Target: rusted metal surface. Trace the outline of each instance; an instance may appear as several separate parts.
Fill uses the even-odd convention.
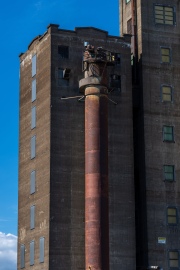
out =
[[[107,64],[110,63],[112,58],[110,52],[99,48],[95,51],[94,46],[88,45],[84,53],[83,69],[85,78],[79,82],[80,90],[85,96],[85,258],[86,270],[109,270],[109,214],[108,191],[108,101],[107,96],[108,92],[107,87]]]
[[[85,91],[86,98],[85,103],[85,242],[86,264],[86,269],[99,270],[109,270],[109,241],[108,198],[108,127],[108,107],[106,95],[106,89],[102,88],[102,86],[95,86],[93,87],[87,87]]]

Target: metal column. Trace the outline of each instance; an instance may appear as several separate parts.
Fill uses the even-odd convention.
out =
[[[86,270],[109,270],[109,227],[108,192],[108,101],[107,97],[108,91],[106,85],[107,81],[106,70],[106,63],[103,61],[99,61],[96,57],[91,58],[91,50],[89,57],[85,57],[86,65],[85,78],[80,81],[80,89],[83,89],[85,97],[85,256]]]

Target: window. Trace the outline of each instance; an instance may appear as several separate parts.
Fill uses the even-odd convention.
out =
[[[169,251],[169,266],[170,270],[180,269],[179,268],[179,252],[176,250],[173,250]]]
[[[58,77],[59,81],[61,79],[63,79],[63,69],[59,68],[58,71]]]
[[[36,100],[36,79],[33,79],[32,82],[32,102]]]
[[[135,65],[134,64],[134,56],[132,52],[131,54],[131,66]]]
[[[34,241],[31,241],[30,244],[30,266],[34,265]]]
[[[35,192],[35,187],[36,173],[35,171],[32,171],[30,177],[30,194],[36,193]]]
[[[161,88],[162,97],[162,101],[165,102],[172,102],[172,87],[167,85],[163,85]]]
[[[156,5],[154,6],[155,16],[155,23],[157,24],[174,25],[175,23],[174,12],[174,8],[169,6]]]
[[[170,51],[171,53],[170,48],[161,47],[161,62],[164,63],[170,63],[171,61],[170,53]]]
[[[60,45],[62,46],[58,46],[58,53],[61,59],[62,58],[67,58],[65,59],[69,58],[69,47],[68,46],[64,46]]]
[[[20,248],[20,266],[21,270],[23,268],[25,268],[25,246],[23,243]]]
[[[177,223],[177,209],[174,207],[168,207],[167,210],[167,223],[170,225],[176,225]]]
[[[119,53],[115,53],[115,61],[116,65],[120,65],[121,63],[121,54]]]
[[[107,61],[112,62],[113,62],[117,65],[120,65],[121,63],[121,54],[119,53],[112,53],[108,52],[107,56],[106,54]],[[84,70],[88,70],[86,69],[84,68]],[[86,63],[85,61],[84,63]]]
[[[174,175],[174,166],[172,165],[165,165],[163,166],[164,172],[164,180],[167,181],[174,181],[175,180]]]
[[[163,141],[172,142],[174,142],[174,135],[173,126],[163,126]]]
[[[36,107],[32,107],[34,108],[31,108],[31,129],[35,128],[36,126]]]
[[[132,19],[129,19],[127,22],[127,34],[130,34],[131,36],[132,32]]]
[[[121,89],[121,76],[120,75],[112,74],[110,77],[110,87],[114,88]]]
[[[58,68],[57,74],[58,82],[58,86],[67,86],[69,85],[69,81],[70,71],[71,71],[70,69],[66,69]]]
[[[36,152],[36,136],[33,136],[31,139],[31,159],[35,158]]]
[[[40,239],[39,246],[40,244],[39,248],[40,252],[39,257],[39,262],[42,263],[44,262],[44,237],[41,237]]]
[[[35,205],[34,205],[30,207],[30,229],[34,229],[35,227]]]
[[[33,78],[36,74],[36,56],[35,54],[32,58],[32,76]]]
[[[126,4],[130,2],[132,0],[126,0]]]

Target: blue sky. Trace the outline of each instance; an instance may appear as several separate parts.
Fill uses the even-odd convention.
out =
[[[0,246],[0,250],[6,251],[5,244],[11,242],[11,245],[8,245],[14,252],[17,233],[17,219],[18,165],[18,148],[19,94],[19,60],[18,56],[21,52],[25,52],[29,44],[34,37],[45,32],[48,24],[52,23],[59,24],[62,29],[74,30],[74,27],[91,26],[108,31],[110,35],[119,35],[118,0],[98,0],[94,1],[70,0],[36,0],[26,1],[18,0],[14,1],[10,0],[1,2],[0,16],[1,30],[1,40],[0,44],[1,58],[0,73],[1,89],[1,98],[0,115],[1,125],[0,140],[1,144],[0,159]],[[16,270],[14,261],[14,269],[12,264],[0,256],[0,263],[2,268],[2,261],[4,266],[3,270]]]

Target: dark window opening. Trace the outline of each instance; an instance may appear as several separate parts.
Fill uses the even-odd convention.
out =
[[[67,86],[69,85],[70,73],[71,69],[65,68],[66,69],[58,68],[57,72],[57,76],[58,86]]]
[[[114,88],[121,89],[121,76],[119,75],[113,74],[111,75],[110,76],[110,88]]]
[[[129,19],[127,22],[127,34],[130,34],[131,36],[132,32],[132,19]]]
[[[115,61],[116,65],[120,65],[121,63],[121,54],[117,53],[115,55]]]
[[[62,58],[68,59],[69,57],[69,47],[67,46],[60,46],[62,45],[58,46],[58,53],[61,59]]]

